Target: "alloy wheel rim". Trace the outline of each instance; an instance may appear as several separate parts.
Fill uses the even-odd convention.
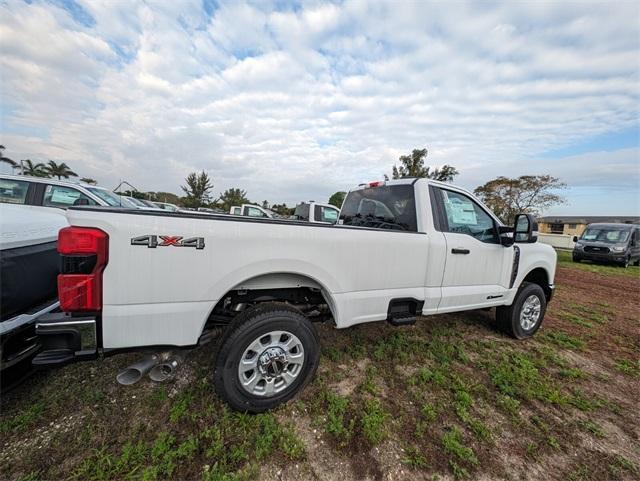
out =
[[[540,317],[541,309],[541,303],[539,297],[535,295],[530,295],[524,302],[521,309],[520,314],[520,323],[522,328],[526,331],[531,330],[535,326],[538,321]]]
[[[302,371],[305,359],[304,347],[298,337],[287,331],[271,331],[256,338],[246,347],[241,357],[238,367],[238,376],[240,384],[245,391],[255,396],[266,397],[274,396],[282,392],[294,383]]]

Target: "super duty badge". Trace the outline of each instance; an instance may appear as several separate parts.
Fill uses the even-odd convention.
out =
[[[144,235],[132,238],[131,239],[131,245],[146,246],[152,248],[168,246],[181,247],[192,247],[198,249],[204,249],[205,246],[204,237],[193,237],[184,239],[182,236],[154,235]]]

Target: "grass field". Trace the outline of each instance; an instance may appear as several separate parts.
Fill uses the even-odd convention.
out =
[[[193,352],[174,381],[157,385],[146,379],[134,387],[121,387],[115,381],[115,374],[138,356],[123,355],[40,374],[3,397],[0,421],[0,480],[150,480],[159,479],[248,480],[465,479],[640,480],[640,269],[574,264],[562,253],[556,281],[557,291],[542,328],[533,340],[515,341],[495,331],[492,324],[493,312],[473,312],[420,319],[414,327],[396,328],[381,322],[338,331],[325,324],[318,327],[323,344],[321,366],[315,379],[298,399],[271,413],[253,416],[230,412],[215,396],[210,381],[213,344]]]

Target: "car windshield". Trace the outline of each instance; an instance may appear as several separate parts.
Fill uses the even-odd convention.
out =
[[[122,196],[126,199],[132,204],[138,207],[146,208],[147,206],[142,202],[140,200],[133,197],[127,196]]]
[[[588,241],[593,241],[611,243],[621,243],[626,242],[629,236],[629,230],[605,228],[587,228],[582,235],[581,240]]]
[[[86,187],[90,192],[94,194],[109,205],[112,206],[123,206],[122,198],[112,192],[105,189],[98,188],[92,187]]]

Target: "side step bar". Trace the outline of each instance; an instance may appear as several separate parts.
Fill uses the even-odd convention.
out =
[[[389,304],[387,321],[394,326],[406,326],[415,324],[418,316],[421,315],[424,302],[413,298],[400,298],[391,300]]]
[[[43,346],[42,350],[32,361],[33,366],[41,368],[60,366],[77,361],[95,359],[98,353],[97,344],[96,319],[92,316],[74,317],[67,313],[53,313],[39,317],[36,323],[36,332]]]

